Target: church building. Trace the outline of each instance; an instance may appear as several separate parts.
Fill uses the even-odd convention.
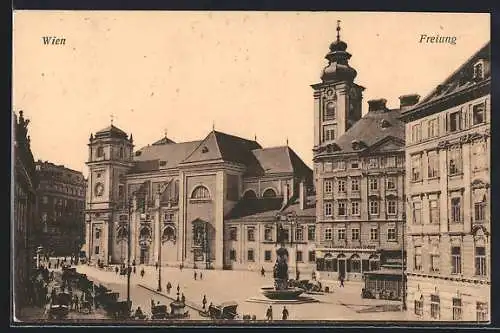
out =
[[[88,163],[89,171],[86,204],[86,251],[92,262],[100,261],[105,264],[126,262],[128,250],[128,223],[130,227],[131,261],[141,264],[183,265],[187,267],[236,268],[234,252],[236,246],[231,234],[237,220],[228,225],[225,219],[233,219],[238,216],[258,213],[260,209],[286,210],[296,202],[301,188],[312,188],[312,171],[289,146],[264,148],[257,142],[213,130],[202,140],[177,143],[166,137],[134,152],[133,136],[112,125],[90,136]],[[246,256],[260,269],[259,255],[249,254],[247,249]]]

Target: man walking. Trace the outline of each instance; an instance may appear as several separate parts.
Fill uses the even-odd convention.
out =
[[[169,295],[170,293],[170,289],[171,291],[172,286],[170,282],[171,281],[169,281],[166,286],[167,292]]]
[[[340,275],[340,287],[344,287],[344,276],[342,275]]]
[[[158,262],[156,262],[155,265],[155,270],[158,270]]]
[[[289,315],[289,313],[287,309],[286,310],[286,306],[284,306],[283,309],[282,314],[282,318],[283,320],[287,320],[287,319]]]
[[[271,321],[273,319],[272,306],[270,305],[266,312],[266,317],[268,321]]]
[[[262,265],[261,272],[261,276],[264,277],[265,275],[265,271]]]
[[[140,274],[141,274],[141,278],[143,278],[145,273],[144,268],[142,268]]]
[[[197,273],[198,272],[194,271],[194,280],[197,280]]]
[[[205,309],[207,301],[206,296],[205,294],[203,297],[202,303],[203,307],[202,307],[204,311]]]
[[[200,272],[200,280],[203,280],[203,274],[204,273]]]

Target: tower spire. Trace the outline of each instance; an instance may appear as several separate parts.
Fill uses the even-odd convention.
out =
[[[340,41],[340,31],[341,29],[340,24],[341,20],[337,20],[337,29],[336,27],[337,35],[337,41]]]
[[[164,132],[164,137],[167,138],[168,131],[165,127]]]
[[[112,126],[113,124],[114,117],[112,113],[110,116],[110,122]]]

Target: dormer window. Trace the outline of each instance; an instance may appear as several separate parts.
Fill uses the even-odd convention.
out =
[[[202,149],[202,153],[207,153],[209,150],[205,145]]]
[[[391,126],[390,122],[388,120],[384,119],[382,119],[380,124],[382,128],[387,128]]]
[[[480,60],[474,64],[473,69],[473,75],[474,79],[479,80],[483,79],[484,77],[484,61],[482,60]]]
[[[160,161],[159,163],[160,167],[165,167],[167,164],[167,162],[165,161]]]
[[[135,154],[135,156],[139,156],[143,153],[140,151],[136,151]]]
[[[103,157],[104,155],[104,148],[102,147],[98,147],[97,150],[97,157]]]

